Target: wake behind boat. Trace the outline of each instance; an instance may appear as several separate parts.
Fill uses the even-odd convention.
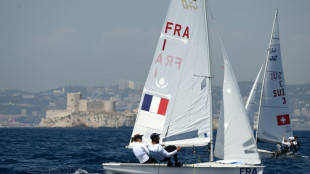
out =
[[[160,144],[165,145],[174,145],[183,147],[206,146],[210,147],[210,162],[200,163],[178,167],[169,167],[165,164],[109,163],[103,163],[104,170],[122,173],[167,173],[171,174],[175,173],[179,174],[186,173],[236,173],[263,173],[264,168],[261,164],[252,132],[246,116],[245,109],[242,102],[238,86],[232,70],[228,56],[224,51],[225,74],[224,81],[225,88],[223,89],[226,93],[223,97],[224,109],[228,111],[233,111],[235,114],[224,113],[224,117],[237,121],[227,122],[225,129],[219,138],[224,140],[223,144],[219,144],[215,147],[221,151],[225,151],[225,155],[221,157],[222,161],[217,162],[213,162],[212,91],[211,89],[213,76],[211,68],[211,59],[212,55],[210,37],[210,25],[211,15],[205,0],[171,0],[168,12],[164,23],[150,70],[143,90],[138,112],[132,135],[141,134],[147,137],[154,133],[160,134]],[[144,143],[151,143],[150,138],[145,138]],[[232,143],[226,143],[231,137],[235,138]],[[237,108],[231,108],[230,104]],[[240,132],[244,136],[238,136]],[[128,147],[133,146],[130,142]]]

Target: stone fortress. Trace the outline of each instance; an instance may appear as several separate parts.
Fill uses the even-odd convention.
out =
[[[76,93],[67,93],[67,106],[66,110],[46,110],[46,118],[41,120],[39,127],[89,127],[93,128],[106,127],[132,127],[134,124],[136,116],[136,113],[132,112],[115,112],[115,101],[111,100],[82,100],[82,96],[80,92]]]
[[[67,110],[74,112],[80,112],[78,111],[87,112],[94,112],[98,113],[103,112],[115,112],[115,101],[106,100],[81,100],[81,93],[68,93],[67,96]]]

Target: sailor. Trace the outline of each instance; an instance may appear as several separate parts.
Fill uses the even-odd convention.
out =
[[[292,148],[295,154],[296,153],[297,153],[299,149],[300,145],[300,142],[298,140],[298,136],[294,136],[294,139],[292,145],[293,145]]]
[[[151,159],[149,154],[150,154],[148,149],[144,143],[142,143],[142,137],[143,135],[135,134],[137,135],[133,135],[135,136],[131,138],[131,142],[135,142],[133,146],[133,151],[135,155],[138,159],[140,163],[156,163],[156,159],[155,161],[152,157]]]
[[[282,144],[282,154],[288,154],[290,155],[294,153],[292,150],[294,137],[289,137],[288,140],[289,138],[289,142],[284,138],[286,137],[283,137]]]
[[[168,161],[167,167],[168,165],[168,167],[173,165],[172,161],[171,163],[171,159],[172,155],[174,158],[176,168],[177,167],[181,167],[183,164],[179,162],[178,161],[177,152],[180,151],[181,151],[181,147],[172,146],[168,146],[164,148],[163,147],[163,146],[159,144],[160,137],[160,134],[154,133],[150,136],[150,137],[152,141],[152,144],[148,146],[148,147],[150,151],[150,156],[156,160],[164,162]]]

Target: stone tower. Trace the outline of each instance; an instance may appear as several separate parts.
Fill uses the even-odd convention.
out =
[[[79,92],[77,93],[68,93],[67,96],[67,110],[74,112],[78,112],[79,110],[79,105],[81,98],[81,93]]]
[[[107,112],[115,112],[115,101],[114,101],[108,100],[110,101],[105,101],[104,104],[104,111]]]

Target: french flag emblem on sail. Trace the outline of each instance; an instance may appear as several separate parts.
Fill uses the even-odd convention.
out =
[[[145,94],[144,97],[141,110],[142,110],[154,113],[159,114],[164,116],[166,113],[167,108],[169,100],[168,99],[155,96],[147,94]]]

